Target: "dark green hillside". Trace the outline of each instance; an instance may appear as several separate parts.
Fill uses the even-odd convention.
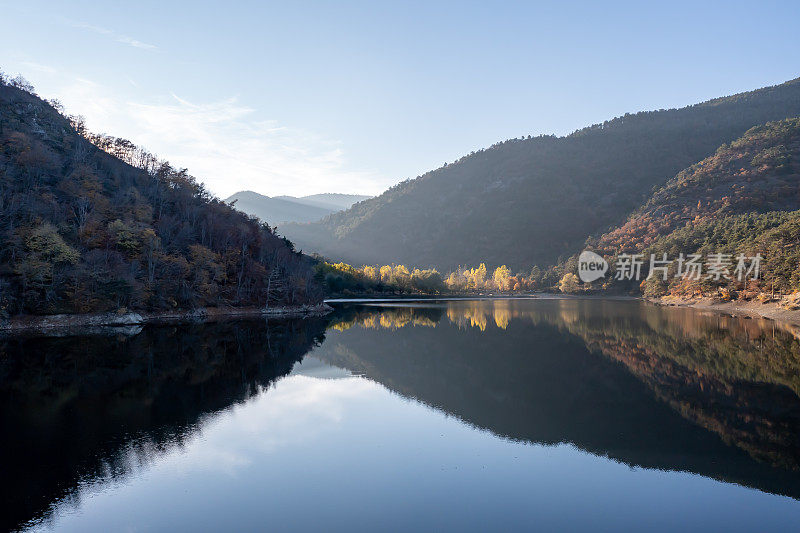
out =
[[[721,145],[735,140],[751,127],[771,121],[800,115],[800,79],[783,84],[679,109],[636,113],[586,128],[561,139],[553,136],[510,140],[469,155],[456,162],[391,188],[379,197],[367,200],[317,223],[284,225],[280,229],[302,249],[354,264],[398,263],[437,267],[445,270],[462,264],[473,265],[485,261],[491,266],[504,263],[516,270],[555,262],[560,255],[571,254],[590,236],[624,221],[625,217],[644,202],[655,187],[660,187],[681,170],[712,154]]]
[[[125,140],[87,134],[80,122],[71,121],[50,104],[36,97],[22,81],[8,81],[0,75],[0,276],[0,315],[94,312],[125,308],[146,310],[187,309],[203,306],[244,306],[294,304],[318,301],[322,296],[314,281],[309,259],[294,251],[291,243],[276,235],[273,230],[211,196],[184,170],[175,169]]]

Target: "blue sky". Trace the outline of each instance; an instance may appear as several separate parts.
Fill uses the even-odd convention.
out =
[[[627,112],[676,107],[800,77],[800,2],[633,2],[629,3],[367,2],[162,2],[0,2],[0,69],[29,78],[43,97],[61,99],[69,112],[86,115],[90,129],[126,137],[190,171],[221,197],[246,188],[269,195],[338,192],[377,194],[389,186],[503,139],[543,133],[562,134]]]

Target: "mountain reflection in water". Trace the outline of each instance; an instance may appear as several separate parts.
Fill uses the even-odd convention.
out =
[[[381,436],[391,427],[402,435],[448,432],[415,411],[420,402],[470,430],[510,443],[549,445],[567,443],[594,456],[649,469],[687,472],[800,500],[800,344],[796,336],[767,320],[746,320],[687,309],[660,308],[633,301],[558,299],[342,303],[326,318],[270,322],[252,321],[146,328],[117,335],[0,339],[0,420],[4,436],[0,450],[4,477],[1,527],[48,526],[85,504],[89,488],[109,494],[112,487],[143,479],[143,474],[173,456],[204,449],[201,435],[233,409],[279,409],[268,418],[296,437],[299,456],[284,446],[279,455],[254,455],[247,470],[271,472],[284,483],[241,482],[241,501],[253,490],[268,491],[265,501],[283,505],[326,487],[350,502],[381,496],[361,486],[393,487],[410,507],[415,500],[398,484],[403,463],[414,459],[436,461],[438,450],[407,450]],[[331,405],[348,390],[354,391],[347,403],[358,415],[349,422],[341,404],[325,416],[342,432],[315,443],[308,435],[321,431],[309,405]],[[387,456],[362,457],[360,471],[336,461],[311,471],[303,465],[361,448],[386,449]],[[421,479],[418,497],[429,501],[447,493],[449,474],[429,470],[431,493]],[[223,434],[220,442],[272,431],[251,415],[226,419],[228,425],[247,424],[252,432]],[[230,529],[249,529],[259,513],[243,506]],[[395,516],[397,529],[414,528],[427,514]],[[277,400],[274,389],[287,374],[295,380]],[[383,392],[387,390],[414,401],[396,404]],[[520,525],[522,516],[505,514],[507,525]],[[206,510],[199,501],[191,511],[198,521]],[[508,472],[493,481],[511,483]],[[314,504],[322,520],[324,503]],[[511,496],[499,494],[496,507]],[[206,489],[214,497],[214,477]]]
[[[629,301],[561,299],[452,301],[435,303],[348,305],[333,320],[330,328],[343,334],[331,337],[315,355],[328,362],[363,374],[406,396],[412,397],[504,437],[544,443],[571,442],[593,453],[607,455],[633,465],[686,470],[800,497],[800,413],[800,343],[795,335],[764,319],[743,319],[682,308],[665,308]],[[381,329],[392,330],[397,340],[388,344]]]
[[[324,339],[325,322],[321,319],[276,322],[253,321],[147,328],[135,335],[100,335],[58,338],[15,338],[0,340],[0,418],[3,436],[0,453],[3,469],[1,529],[6,531],[43,514],[52,503],[62,498],[77,498],[76,487],[81,483],[120,479],[180,445],[196,431],[202,417],[248,399],[288,373],[312,346]]]

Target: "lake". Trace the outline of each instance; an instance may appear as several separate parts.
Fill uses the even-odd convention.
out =
[[[543,298],[335,304],[335,312],[323,318],[226,322],[93,331],[81,336],[0,338],[0,422],[2,426],[2,529],[74,531],[313,531],[507,530],[790,531],[800,523],[800,342],[795,334],[766,320],[736,318],[686,309],[656,307],[637,301]]]

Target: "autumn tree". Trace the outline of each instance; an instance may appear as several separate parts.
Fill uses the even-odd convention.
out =
[[[507,291],[512,288],[511,281],[511,271],[507,266],[503,265],[495,269],[493,276],[493,280],[495,288],[500,291]]]
[[[318,302],[323,292],[313,277],[311,259],[295,251],[292,242],[275,234],[274,229],[234,209],[214,197],[184,169],[178,169],[125,139],[89,133],[81,117],[64,117],[58,103],[39,100],[25,82],[0,76],[0,243],[0,304],[3,314],[108,311],[124,307],[143,310],[190,309],[200,306],[265,306]]]
[[[559,282],[559,291],[566,293],[571,293],[580,292],[579,277],[573,273],[566,273]]]

